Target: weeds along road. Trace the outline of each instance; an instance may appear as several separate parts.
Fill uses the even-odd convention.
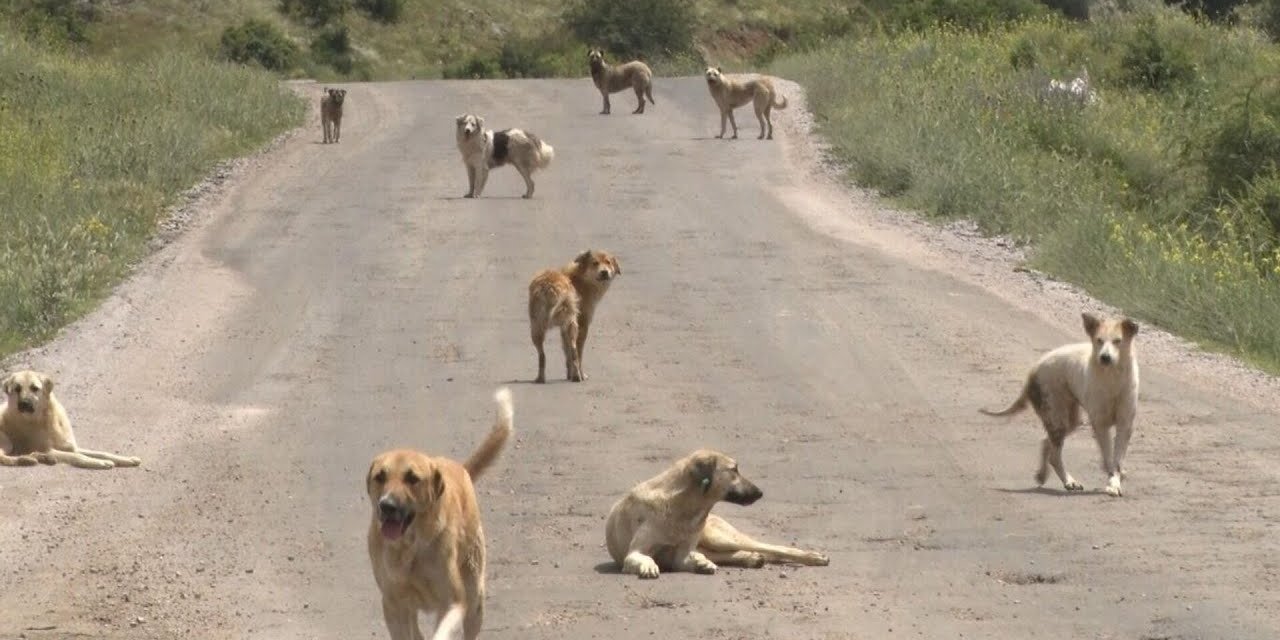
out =
[[[1091,489],[1079,496],[1032,488],[1041,429],[1028,414],[1008,422],[981,417],[976,408],[1004,406],[1017,393],[1024,371],[1041,351],[1079,337],[1078,306],[1057,304],[1048,292],[1016,298],[971,276],[983,267],[878,221],[861,201],[821,179],[792,109],[776,113],[777,141],[759,143],[750,110],[738,112],[744,140],[714,141],[719,119],[700,79],[659,80],[650,113],[632,117],[629,95],[616,95],[614,116],[598,116],[599,98],[587,80],[352,84],[341,145],[321,146],[318,122],[266,157],[214,203],[203,222],[154,257],[96,313],[24,361],[53,372],[83,445],[143,456],[143,469],[90,472],[65,467],[4,470],[0,481],[0,638],[386,638],[364,545],[368,513],[362,478],[374,453],[396,444],[461,458],[490,427],[493,389],[512,384],[518,439],[478,487],[490,548],[487,638],[1276,638],[1280,633],[1279,431],[1276,411],[1248,387],[1215,382],[1141,338],[1145,391],[1123,500],[1107,499],[1093,439],[1080,432],[1067,442],[1067,467]],[[614,574],[603,546],[604,515],[622,492],[700,445],[724,450],[766,494],[755,506],[717,509],[751,535],[829,552],[829,568],[724,570],[712,577],[669,573],[651,582]],[[525,309],[526,281],[540,268],[562,264],[587,247],[615,251],[624,270],[597,314],[586,352],[587,383],[564,384],[558,348],[548,348],[554,383],[537,387]],[[453,140],[453,117],[468,110],[486,115],[489,127],[527,127],[556,146],[556,158],[530,202],[514,169],[498,169],[481,200],[461,200],[467,182]]]

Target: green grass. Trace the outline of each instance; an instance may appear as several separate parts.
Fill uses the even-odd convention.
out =
[[[1033,266],[1074,283],[1125,310],[1215,348],[1227,349],[1274,371],[1280,370],[1280,217],[1280,182],[1276,152],[1280,145],[1280,93],[1274,82],[1280,70],[1280,51],[1257,31],[1201,23],[1175,10],[1149,7],[1134,13],[1101,16],[1086,24],[1044,18],[979,34],[937,26],[916,32],[856,39],[777,60],[771,71],[804,84],[822,127],[855,183],[875,189],[933,217],[974,219],[989,233],[1008,234],[1033,246]],[[1049,77],[1071,78],[1085,65],[1102,101],[1087,107],[1038,98]],[[1240,157],[1262,177],[1242,174],[1223,180],[1223,159]]]
[[[161,215],[182,191],[198,181],[220,160],[248,153],[302,120],[303,103],[270,74],[213,62],[202,56],[180,51],[126,63],[91,59],[31,45],[0,32],[0,84],[7,89],[0,97],[0,228],[0,300],[0,354],[36,344],[93,307],[142,255]]]

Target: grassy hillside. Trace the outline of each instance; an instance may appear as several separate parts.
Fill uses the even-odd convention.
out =
[[[778,59],[771,70],[806,85],[823,129],[848,165],[851,179],[937,217],[970,217],[991,233],[1010,234],[1034,246],[1033,265],[1077,284],[1124,309],[1212,346],[1227,348],[1280,371],[1280,72],[1280,51],[1265,35],[1248,27],[1207,23],[1154,2],[1130,12],[1096,12],[1089,23],[1039,19],[983,32],[937,27],[897,35],[849,40],[817,51]],[[1049,78],[1072,78],[1086,66],[1099,100],[1094,105],[1046,94]]]
[[[6,89],[0,100],[0,221],[0,300],[0,354],[40,342],[92,307],[144,252],[160,215],[178,194],[195,183],[220,159],[246,154],[302,119],[302,102],[283,88],[275,76],[210,60],[181,50],[124,63],[87,57],[18,39],[0,23],[0,85]]]

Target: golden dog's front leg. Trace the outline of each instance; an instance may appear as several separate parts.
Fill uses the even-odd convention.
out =
[[[391,640],[425,640],[418,625],[417,612],[414,608],[400,605],[385,597],[382,602],[384,618]]]
[[[717,565],[700,552],[691,550],[681,558],[677,560],[676,569],[683,571],[709,575],[715,573],[717,569]]]
[[[654,559],[638,550],[632,550],[624,559],[622,565],[622,572],[626,574],[633,574],[642,579],[655,579],[659,577],[660,573],[659,567]]]
[[[463,621],[465,617],[465,607],[459,603],[455,603],[446,610],[440,612],[432,640],[463,640]]]

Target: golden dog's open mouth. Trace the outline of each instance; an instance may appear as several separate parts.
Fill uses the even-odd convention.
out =
[[[414,519],[415,513],[400,510],[390,511],[383,511],[380,515],[380,531],[385,540],[393,541],[397,540],[403,536]]]

